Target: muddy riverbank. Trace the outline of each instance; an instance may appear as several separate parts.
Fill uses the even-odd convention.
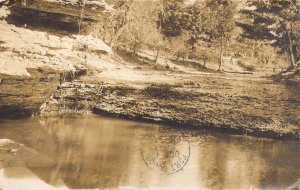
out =
[[[90,77],[85,77],[81,80],[63,84],[58,89],[42,107],[41,114],[45,116],[55,116],[68,113],[92,113],[136,120],[140,120],[174,125],[185,129],[192,128],[198,128],[231,133],[283,139],[290,139],[299,140],[300,135],[299,126],[299,117],[298,110],[300,103],[297,98],[299,91],[290,89],[282,84],[276,84],[271,80],[259,78],[250,78],[246,79],[236,76],[230,76],[222,74],[214,77],[210,76],[196,76],[182,75],[170,76],[168,80],[172,83],[141,84],[130,83],[126,85],[119,83],[112,83],[108,81],[98,79],[96,83],[91,81]]]
[[[147,74],[128,80],[121,77],[113,78],[107,73],[85,76],[78,79],[60,84],[61,75],[57,70],[41,69],[29,69],[30,77],[2,75],[0,98],[1,103],[0,110],[1,118],[12,118],[29,117],[33,115],[41,115],[45,117],[54,117],[67,114],[82,114],[91,113],[135,120],[159,123],[176,126],[184,129],[195,128],[238,134],[283,139],[289,139],[300,140],[300,121],[298,108],[300,107],[299,96],[299,89],[287,86],[281,83],[276,83],[270,79],[258,77],[217,73],[206,75],[192,75],[167,72],[146,72]],[[147,82],[147,78],[142,77],[155,77],[154,82]]]

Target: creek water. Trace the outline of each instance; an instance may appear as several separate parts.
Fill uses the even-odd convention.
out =
[[[36,117],[20,120],[0,120],[0,189],[5,190],[91,189],[242,189],[283,189],[295,183],[300,176],[300,143],[293,141],[284,141],[208,132],[200,130],[189,130],[154,124],[124,120],[99,116],[87,115],[89,116],[70,116],[44,119]]]

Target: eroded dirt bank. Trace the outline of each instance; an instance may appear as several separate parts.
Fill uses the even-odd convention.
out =
[[[275,84],[272,80],[260,78],[221,74],[207,75],[199,75],[175,74],[173,75],[162,75],[163,77],[154,84],[138,81],[133,82],[125,81],[115,81],[101,77],[97,78],[85,77],[80,80],[61,85],[54,95],[42,106],[41,114],[46,116],[67,113],[84,113],[91,112],[96,114],[112,116],[174,125],[185,128],[201,128],[233,133],[275,138],[299,140],[300,135],[299,131],[300,121],[298,108],[300,107],[299,94],[299,90],[287,87],[281,84]]]

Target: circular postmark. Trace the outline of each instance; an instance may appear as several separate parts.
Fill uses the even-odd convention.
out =
[[[190,155],[190,145],[188,140],[186,137],[174,135],[168,136],[158,136],[152,137],[146,140],[147,143],[145,143],[141,151],[141,155],[144,162],[149,168],[169,174],[173,174],[177,172],[182,170],[187,163],[189,159]]]

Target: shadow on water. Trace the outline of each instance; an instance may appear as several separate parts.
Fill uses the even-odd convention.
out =
[[[60,187],[82,189],[136,187],[140,188],[155,187],[165,189],[183,188],[188,189],[248,189],[252,188],[267,189],[278,189],[286,187],[294,183],[300,175],[300,147],[298,142],[261,139],[250,137],[221,134],[212,134],[200,131],[187,130],[152,124],[95,116],[70,116],[72,117],[40,119],[36,118],[21,120],[3,120],[0,125],[0,139],[9,139],[25,145],[15,155],[7,153],[0,152],[0,189],[2,184],[13,188],[24,181],[30,181],[31,190],[35,183],[37,187]],[[151,140],[155,139],[155,143],[159,146],[161,152],[168,152],[176,149],[182,152],[186,150],[185,146],[170,147],[173,142],[172,137],[179,137],[183,136],[188,139],[190,148],[190,157],[187,163],[180,171],[171,175],[151,168],[146,165],[141,155],[142,150],[146,151],[151,148]],[[170,162],[172,158],[166,157],[165,161]]]

